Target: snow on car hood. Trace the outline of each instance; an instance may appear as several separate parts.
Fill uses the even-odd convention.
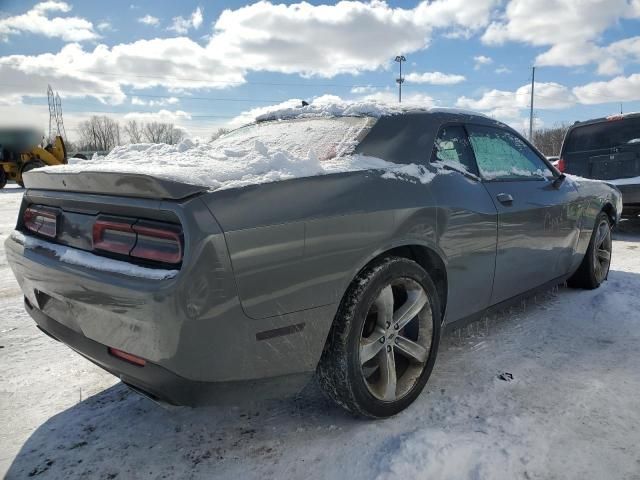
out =
[[[416,165],[400,165],[381,159],[352,153],[355,147],[375,121],[368,117],[341,116],[328,118],[299,118],[285,122],[277,121],[255,123],[236,130],[212,142],[195,142],[188,139],[177,145],[155,144],[135,144],[117,147],[105,157],[96,157],[87,161],[77,161],[71,164],[46,168],[45,172],[53,174],[105,172],[139,174],[205,187],[211,190],[221,190],[297,178],[336,173],[367,170],[384,170],[384,178],[411,179],[426,183],[434,177],[425,167]]]

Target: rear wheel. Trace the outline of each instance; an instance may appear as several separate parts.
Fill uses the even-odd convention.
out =
[[[321,386],[332,399],[352,413],[379,418],[394,415],[412,403],[423,389],[433,368],[439,343],[441,318],[436,289],[428,274],[416,263],[403,258],[389,257],[366,268],[353,282],[342,302],[318,368],[318,374]]]
[[[596,219],[596,222],[588,248],[584,258],[579,268],[573,276],[567,282],[569,286],[577,288],[592,289],[599,287],[602,282],[607,278],[610,266],[612,247],[611,228],[611,224],[608,216],[605,212],[601,212]]]
[[[20,178],[17,182],[20,186],[24,188],[24,183],[22,177],[24,174],[33,169],[45,167],[46,165],[42,160],[38,159],[34,159],[29,161],[23,165],[20,174]]]

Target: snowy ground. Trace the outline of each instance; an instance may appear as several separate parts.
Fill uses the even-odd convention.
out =
[[[245,408],[164,409],[132,393],[107,374],[38,331],[23,310],[20,292],[7,266],[4,254],[0,254],[0,426],[0,474],[12,478],[184,478],[308,478],[536,479],[640,479],[640,290],[640,222],[626,222],[614,243],[614,259],[608,283],[596,291],[577,291],[561,288],[445,338],[435,370],[425,392],[408,411],[385,421],[356,420],[326,402],[313,384],[297,398]],[[12,229],[22,191],[10,188],[0,191],[0,236],[3,241]],[[514,376],[511,382],[497,378],[506,371]]]

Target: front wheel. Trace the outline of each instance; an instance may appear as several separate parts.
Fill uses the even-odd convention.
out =
[[[416,263],[405,258],[388,257],[364,269],[352,283],[341,303],[318,368],[319,382],[328,396],[352,413],[378,418],[389,417],[403,410],[413,402],[424,388],[435,363],[440,337],[441,316],[436,289],[428,274]]]
[[[601,212],[596,219],[595,225],[587,251],[583,260],[579,268],[573,276],[567,282],[570,287],[589,289],[593,289],[598,288],[603,281],[607,278],[610,266],[612,249],[611,224],[608,216],[605,212]]]

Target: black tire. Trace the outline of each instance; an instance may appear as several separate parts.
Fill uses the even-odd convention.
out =
[[[33,169],[45,167],[46,165],[42,160],[38,159],[33,159],[24,164],[21,169],[20,173],[20,177],[17,183],[24,189],[24,183],[22,177],[24,174]]]
[[[87,156],[83,154],[79,153],[77,153],[72,157],[75,158],[85,160],[87,160]]]
[[[6,173],[2,167],[1,165],[0,168],[0,189],[2,189],[6,186],[7,182],[7,177]]]
[[[342,300],[317,370],[320,385],[329,397],[351,413],[374,418],[382,418],[395,415],[410,405],[422,391],[435,364],[441,331],[441,312],[435,285],[425,270],[412,260],[396,257],[387,257],[368,266],[355,278]],[[378,347],[378,341],[382,344],[379,351],[362,364],[361,357],[370,346]],[[382,310],[392,311],[392,326],[386,320],[381,327],[380,318],[388,318]],[[406,355],[409,350],[420,354],[415,356]],[[393,365],[393,375],[384,374],[391,371],[387,365]],[[385,378],[393,377],[393,383],[385,382]],[[380,383],[385,394],[379,394]],[[404,307],[407,315],[400,315]],[[417,346],[424,350],[411,350]],[[380,301],[385,308],[378,308]]]
[[[601,212],[596,218],[596,220],[587,251],[579,268],[567,282],[568,285],[573,288],[592,289],[598,288],[607,278],[610,266],[612,241],[611,236],[611,222],[609,217],[605,212]]]

